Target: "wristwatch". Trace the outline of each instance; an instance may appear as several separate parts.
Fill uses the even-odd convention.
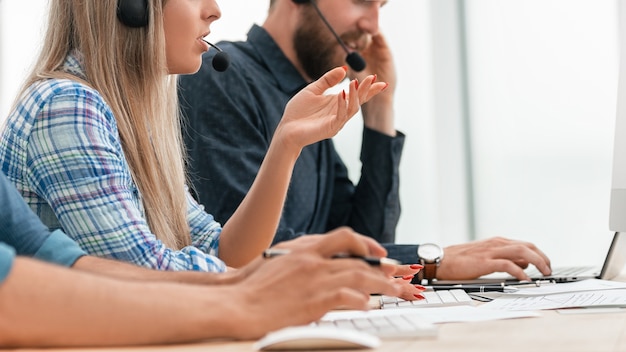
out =
[[[418,278],[421,280],[425,279],[429,281],[436,279],[437,268],[438,268],[444,256],[444,252],[442,248],[438,245],[433,243],[425,243],[419,245],[417,252],[420,262],[424,267],[418,274]]]

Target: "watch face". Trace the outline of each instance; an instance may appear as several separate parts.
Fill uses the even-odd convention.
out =
[[[441,259],[443,253],[442,249],[438,245],[431,243],[425,243],[419,245],[418,250],[418,256],[428,262],[432,262],[437,259]]]

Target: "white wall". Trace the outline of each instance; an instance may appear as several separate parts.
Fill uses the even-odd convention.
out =
[[[18,88],[41,45],[47,2],[46,0],[29,0],[25,1],[15,0],[0,0],[0,122],[4,120],[15,97]]]
[[[618,0],[481,0],[468,2],[468,20],[471,111],[477,230],[480,236],[505,235],[529,240],[541,245],[547,253],[563,262],[579,263],[583,253],[601,262],[612,237],[608,227],[608,217],[614,125],[616,110],[618,55]]]

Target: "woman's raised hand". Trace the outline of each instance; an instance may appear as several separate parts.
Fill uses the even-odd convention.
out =
[[[382,91],[388,86],[385,82],[375,82],[375,76],[371,75],[359,82],[355,80],[350,81],[348,91],[343,90],[335,94],[324,94],[328,89],[335,86],[346,78],[346,67],[338,67],[328,72],[318,80],[310,84],[292,98],[287,105],[281,121],[274,135],[274,139],[278,139],[288,148],[300,148],[318,141],[334,137],[338,133],[348,120],[358,112],[361,105]]]

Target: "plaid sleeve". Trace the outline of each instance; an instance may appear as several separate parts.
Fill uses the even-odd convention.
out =
[[[77,84],[50,97],[40,109],[27,142],[28,183],[49,203],[65,232],[76,241],[90,254],[117,259],[156,269],[178,270],[223,271],[226,267],[221,260],[209,253],[209,248],[216,251],[220,229],[220,225],[206,219],[206,234],[196,247],[187,247],[180,250],[172,250],[163,245],[150,230],[144,217],[138,190],[133,181],[121,147],[116,123],[111,111],[97,92]]]
[[[192,238],[192,245],[199,247],[204,251],[213,255],[218,256],[218,251],[219,237],[221,233],[221,225],[214,220],[213,216],[205,212],[203,206],[197,203],[191,194],[187,192],[188,213],[187,218],[190,225],[190,230]]]

